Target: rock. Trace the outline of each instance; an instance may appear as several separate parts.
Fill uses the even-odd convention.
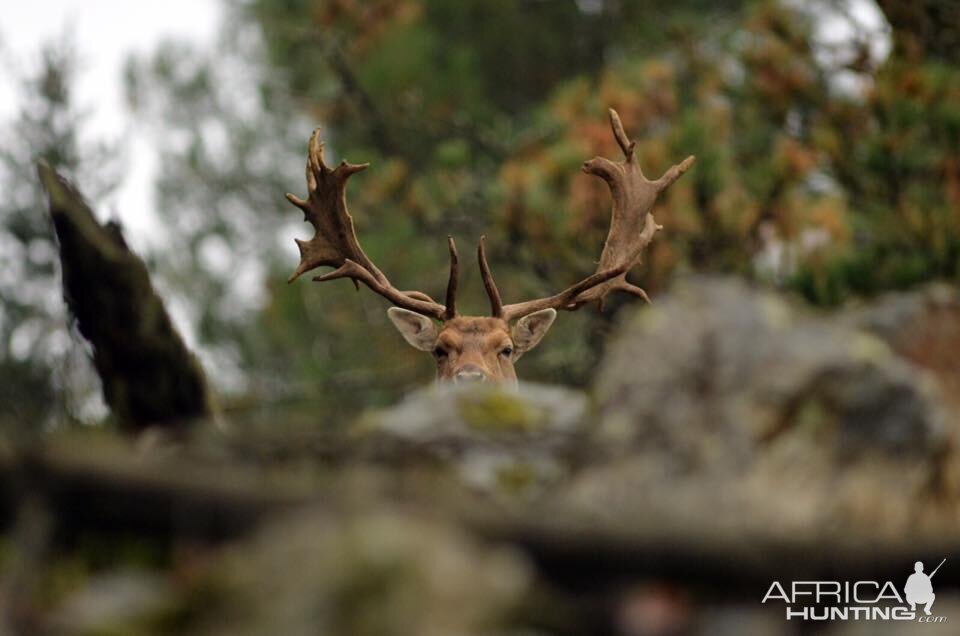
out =
[[[897,536],[954,521],[953,507],[936,504],[954,486],[944,478],[955,459],[948,443],[952,425],[944,414],[941,395],[928,375],[901,358],[878,336],[845,320],[811,314],[774,295],[729,278],[704,277],[679,282],[669,296],[629,318],[611,345],[595,385],[599,421],[593,441],[605,460],[581,474],[565,498],[598,513],[600,507],[619,511],[616,525],[639,523],[652,508],[670,511],[674,520],[728,527],[732,534],[743,530],[745,524],[774,536],[811,537],[815,534],[856,528],[872,536]]]
[[[416,634],[434,636],[506,633],[504,619],[529,586],[530,570],[525,560],[514,550],[480,544],[456,527],[431,518],[426,514],[383,505],[334,515],[313,512],[269,525],[249,540],[234,545],[210,565],[208,574],[186,596],[186,615],[193,616],[191,633],[242,635],[277,634],[319,634],[351,636]]]
[[[890,294],[852,314],[852,322],[883,339],[892,349],[909,362],[930,372],[939,383],[953,418],[960,420],[960,288],[945,284],[933,284],[913,292]]]
[[[514,390],[498,386],[428,387],[390,408],[315,435],[240,431],[244,445],[218,429],[183,441],[182,448],[94,446],[91,438],[52,440],[24,457],[0,441],[0,477],[13,478],[24,465],[57,517],[87,532],[107,531],[120,514],[174,547],[164,579],[120,582],[98,573],[56,609],[60,632],[226,634],[325,634],[716,633],[794,633],[781,607],[759,603],[771,581],[902,580],[915,561],[955,563],[960,557],[957,419],[945,390],[954,385],[955,290],[934,287],[839,313],[819,314],[730,278],[690,278],[622,324],[590,394],[529,384]],[[949,616],[958,606],[956,574],[947,566],[937,577],[937,612]],[[827,633],[859,633],[863,625],[837,623]],[[892,621],[869,629],[906,630]]]
[[[133,570],[121,570],[95,576],[85,585],[68,596],[60,605],[50,621],[50,632],[57,634],[111,634],[140,633],[155,620],[162,620],[173,604],[172,590],[165,578],[155,573]]]
[[[688,465],[716,462],[733,468],[756,454],[757,449],[796,427],[822,439],[839,456],[847,457],[871,451],[889,455],[929,456],[937,453],[943,440],[941,416],[928,383],[877,337],[836,320],[808,315],[771,293],[751,289],[743,283],[729,279],[698,278],[679,285],[667,300],[636,315],[615,339],[595,385],[602,420],[599,436],[621,446],[632,444],[663,447],[678,462]]]
[[[381,449],[382,453],[394,457],[427,457],[453,469],[465,483],[488,492],[516,495],[532,495],[565,476],[585,434],[587,399],[582,393],[561,388],[525,384],[515,388],[487,384],[463,385],[435,385],[410,395],[396,407],[363,418],[354,429],[354,434],[366,438]]]

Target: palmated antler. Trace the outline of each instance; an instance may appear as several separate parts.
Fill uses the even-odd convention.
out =
[[[624,161],[618,163],[602,157],[596,157],[585,162],[582,167],[583,172],[595,175],[607,182],[613,199],[611,225],[601,254],[596,273],[554,296],[502,306],[493,278],[486,263],[482,241],[479,253],[481,270],[494,315],[510,321],[546,308],[575,310],[587,303],[597,301],[602,309],[605,296],[613,291],[621,291],[635,295],[650,302],[644,290],[626,281],[626,273],[640,262],[643,251],[661,227],[656,223],[651,211],[658,195],[688,170],[695,160],[692,155],[672,167],[657,180],[651,181],[644,176],[634,153],[636,142],[628,139],[617,112],[610,108],[609,115],[613,134],[625,157]]]
[[[324,266],[337,268],[333,271],[312,279],[320,282],[349,277],[356,285],[361,282],[396,306],[440,320],[448,320],[456,316],[456,297],[458,278],[458,257],[453,237],[448,237],[450,256],[450,272],[445,305],[439,304],[426,294],[418,291],[401,291],[394,287],[363,251],[357,238],[352,218],[347,208],[345,192],[346,182],[350,176],[367,168],[369,164],[351,164],[345,161],[332,170],[324,163],[322,144],[317,128],[310,137],[306,170],[308,197],[306,201],[288,193],[286,198],[303,211],[306,219],[315,227],[315,236],[308,241],[296,240],[301,256],[301,261],[288,282],[317,267]]]

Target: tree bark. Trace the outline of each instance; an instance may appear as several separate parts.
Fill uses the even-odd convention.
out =
[[[155,425],[178,428],[212,414],[210,395],[202,367],[178,334],[160,298],[153,287],[145,264],[127,245],[117,223],[100,224],[78,190],[45,162],[38,163],[39,178],[49,197],[49,208],[59,245],[64,297],[81,333],[92,346],[94,364],[102,382],[104,398],[121,426],[128,430],[138,430]]]

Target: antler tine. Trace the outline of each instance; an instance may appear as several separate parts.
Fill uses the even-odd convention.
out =
[[[450,256],[450,268],[446,298],[446,302],[444,319],[447,320],[453,319],[457,315],[456,304],[456,299],[459,276],[459,260],[455,242],[452,236],[448,236],[448,244]]]
[[[608,114],[614,136],[623,153],[627,161],[631,161],[633,158],[636,142],[629,139],[626,134],[618,114],[614,109],[610,108]]]
[[[310,222],[316,231],[314,237],[307,241],[296,240],[301,256],[300,263],[289,279],[289,283],[306,272],[321,266],[333,267],[335,271],[313,278],[320,282],[349,277],[356,285],[361,282],[396,306],[441,320],[448,319],[448,315],[455,315],[455,306],[449,310],[420,291],[403,292],[395,288],[364,252],[357,238],[352,218],[346,204],[346,183],[350,176],[367,168],[369,164],[353,164],[343,161],[334,169],[327,167],[323,155],[324,146],[316,128],[310,138],[306,168],[308,196],[305,200],[291,194],[286,195],[288,200],[304,212],[304,220]],[[454,305],[456,290],[457,261],[455,248],[451,241],[451,280],[448,286],[448,304]]]
[[[626,280],[626,273],[640,262],[643,251],[662,227],[657,224],[651,212],[658,196],[688,170],[695,160],[692,155],[670,168],[658,180],[650,181],[644,175],[635,157],[636,142],[628,138],[616,110],[609,108],[608,113],[613,135],[624,155],[624,161],[615,162],[603,157],[595,157],[583,163],[582,172],[600,177],[608,184],[613,202],[610,228],[598,264],[596,273],[555,296],[503,306],[503,316],[508,320],[521,317],[545,308],[575,310],[587,303],[597,301],[601,308],[605,298],[611,291],[621,291],[649,301],[645,291]]]
[[[578,283],[553,296],[509,305],[503,307],[502,318],[508,322],[544,309],[561,309],[571,311],[576,310],[586,302],[579,299],[578,296],[588,290],[624,274],[628,266],[624,264],[614,269],[596,273],[584,279]]]
[[[478,260],[482,278],[485,289],[490,301],[491,307],[491,316],[498,318],[503,318],[503,307],[500,294],[493,277],[486,258],[485,251],[485,236],[481,236],[478,247]]]

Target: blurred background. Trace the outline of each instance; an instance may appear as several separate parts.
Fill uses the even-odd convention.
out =
[[[666,228],[632,278],[656,297],[679,271],[729,272],[798,294],[817,306],[834,306],[935,279],[955,280],[960,274],[960,29],[953,3],[861,0],[676,2],[578,1],[288,0],[169,2],[148,9],[119,1],[18,3],[0,17],[0,53],[4,68],[0,173],[0,383],[4,413],[45,423],[96,422],[107,415],[82,342],[71,328],[60,299],[55,247],[32,163],[41,156],[76,182],[101,218],[119,220],[132,247],[143,256],[182,333],[203,358],[228,411],[272,407],[340,411],[390,402],[407,389],[431,381],[433,364],[404,343],[387,321],[383,300],[346,282],[284,284],[297,259],[293,238],[312,233],[282,194],[305,192],[302,167],[309,131],[319,125],[333,158],[373,164],[351,183],[349,197],[363,246],[399,286],[440,294],[446,279],[445,235],[452,234],[467,254],[485,233],[497,277],[507,302],[560,289],[592,270],[608,226],[609,197],[602,183],[578,172],[581,161],[597,154],[617,157],[604,112],[616,107],[650,175],[693,153],[698,163],[660,202],[656,217]],[[602,314],[590,309],[562,316],[543,346],[520,362],[523,378],[581,386],[588,381],[623,298]],[[486,306],[473,259],[465,259],[465,309],[481,313]]]

